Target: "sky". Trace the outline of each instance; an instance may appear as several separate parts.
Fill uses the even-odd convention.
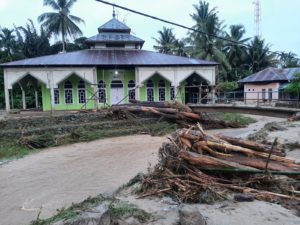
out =
[[[299,29],[300,15],[299,11],[300,7],[300,0],[261,0],[261,33],[266,42],[270,44],[273,51],[295,52],[300,58],[300,34]],[[114,3],[143,12],[188,26],[193,26],[194,23],[190,16],[194,11],[193,5],[199,3],[199,0],[106,0]],[[43,0],[0,0],[0,26],[5,27],[12,28],[14,23],[17,26],[24,26],[30,17],[37,25],[37,17],[44,12],[52,12],[51,8],[43,6]],[[207,0],[211,7],[216,7],[219,13],[219,17],[227,25],[226,29],[228,30],[230,25],[235,24],[241,24],[245,26],[247,32],[245,37],[253,37],[255,33],[254,18],[254,9],[253,0]],[[119,9],[117,9],[117,16],[120,21],[124,22],[131,28],[134,35],[143,39],[146,41],[143,49],[152,50],[155,43],[153,37],[158,37],[157,31],[162,29],[163,26],[172,28],[177,38],[182,38],[186,36],[187,31],[181,28],[175,27]],[[112,7],[105,5],[94,0],[78,0],[72,9],[71,13],[85,20],[85,25],[79,25],[83,32],[84,36],[89,37],[97,34],[97,28],[112,18]]]

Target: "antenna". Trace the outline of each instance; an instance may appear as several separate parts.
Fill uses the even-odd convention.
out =
[[[261,7],[260,0],[255,0],[254,2],[253,0],[254,8],[254,15],[255,31],[255,36],[256,36],[260,37],[261,35]]]

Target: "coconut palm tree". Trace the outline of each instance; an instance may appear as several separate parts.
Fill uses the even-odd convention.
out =
[[[218,36],[224,37],[224,31],[223,21],[220,21],[218,17],[218,13],[216,8],[209,9],[209,3],[205,1],[200,1],[198,5],[194,5],[195,13],[191,14],[192,19],[197,23],[192,27],[199,32],[191,32],[189,35],[189,43],[191,44],[191,48],[190,52],[191,56],[196,57],[201,59],[215,61],[220,63],[220,72],[225,80],[227,71],[231,70],[231,66],[228,61],[225,54],[222,51],[223,45],[223,41],[215,37]]]
[[[17,34],[18,40],[18,42],[23,53],[25,57],[30,58],[49,54],[50,45],[49,40],[49,33],[45,31],[41,26],[40,31],[38,34],[37,30],[34,25],[32,20],[27,20],[29,21],[26,25],[26,27],[21,26],[15,28]]]
[[[283,52],[279,55],[279,60],[280,64],[283,68],[287,68],[298,67],[300,66],[300,60],[298,59],[297,58],[297,54],[296,54],[292,52],[287,52],[289,53]]]
[[[226,34],[226,39],[230,40],[225,42],[224,51],[231,66],[232,66],[232,70],[229,72],[228,77],[231,80],[238,80],[242,78],[245,70],[241,65],[245,64],[247,47],[244,45],[251,39],[249,38],[245,38],[243,37],[246,32],[246,31],[243,25],[231,25],[230,27],[229,34]]]
[[[50,12],[44,13],[38,17],[39,22],[42,23],[42,27],[56,36],[61,35],[62,39],[63,49],[61,50],[65,51],[66,47],[66,37],[68,36],[74,38],[82,35],[82,30],[81,32],[80,28],[75,24],[84,23],[84,20],[76,16],[70,14],[70,10],[74,4],[78,0],[44,0],[44,5],[52,7],[56,12]]]
[[[163,29],[158,31],[159,36],[156,40],[156,38],[152,38],[156,41],[157,45],[158,46],[154,46],[154,50],[155,48],[158,52],[168,54],[173,54],[175,44],[176,40],[175,36],[173,33],[172,29],[164,27],[163,28]]]
[[[255,73],[266,68],[271,66],[275,66],[278,62],[278,60],[276,60],[276,56],[275,54],[270,52],[270,45],[265,43],[265,40],[257,36],[256,35],[252,41],[251,41],[247,50],[246,55],[247,59],[246,59],[249,70],[253,73]]]

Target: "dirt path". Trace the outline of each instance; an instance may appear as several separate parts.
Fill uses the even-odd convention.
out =
[[[161,144],[166,139],[163,137],[153,137],[144,135],[113,138],[52,148],[9,163],[0,167],[0,225],[27,225],[31,220],[36,219],[39,208],[42,207],[41,217],[43,218],[51,216],[57,208],[68,206],[73,202],[79,202],[85,199],[89,196],[94,196],[100,193],[111,193],[139,172],[147,169],[149,162],[155,163],[157,156],[157,151]]]

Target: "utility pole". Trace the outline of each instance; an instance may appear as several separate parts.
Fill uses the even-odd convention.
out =
[[[255,0],[254,2],[253,0],[254,8],[254,15],[255,31],[255,36],[256,36],[260,37],[261,35],[261,7],[260,0]]]

